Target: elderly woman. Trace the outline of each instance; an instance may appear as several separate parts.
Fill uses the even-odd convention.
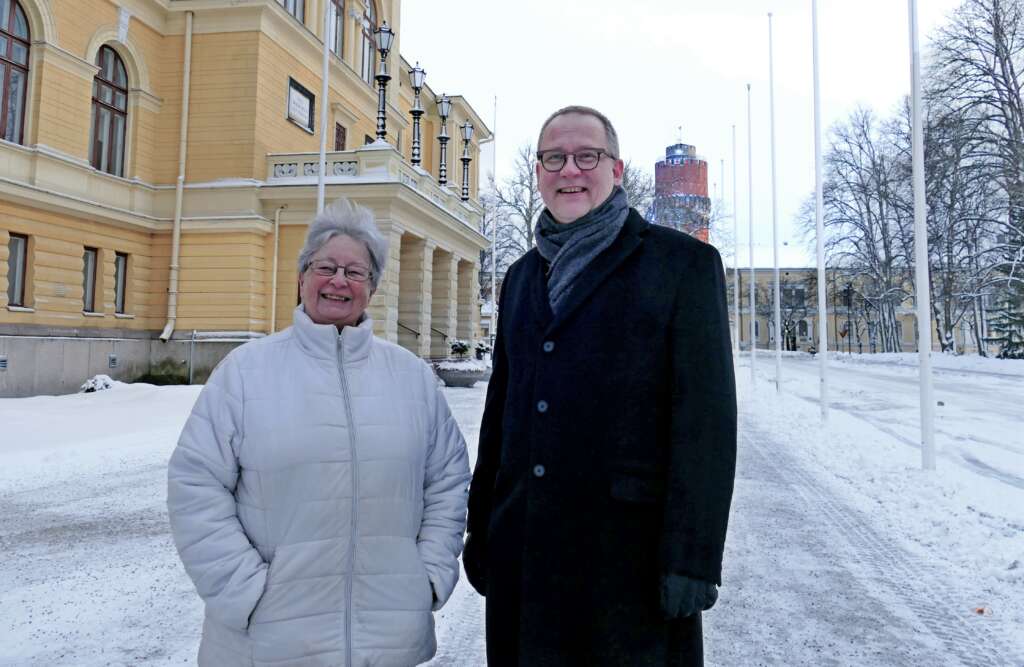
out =
[[[200,394],[168,466],[168,507],[174,540],[185,567],[206,607],[198,664],[222,667],[238,665],[313,666],[409,666],[431,659],[436,649],[432,611],[444,604],[457,582],[469,477],[466,446],[429,366],[408,351],[375,337],[366,309],[383,272],[388,248],[369,211],[340,199],[312,221],[298,263],[301,300],[289,329],[234,349],[219,365]]]

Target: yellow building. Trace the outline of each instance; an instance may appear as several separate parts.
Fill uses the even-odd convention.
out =
[[[470,339],[478,328],[477,276],[479,252],[488,242],[478,231],[481,210],[477,198],[478,147],[491,133],[465,99],[454,95],[447,123],[447,186],[439,185],[441,120],[431,87],[422,88],[422,165],[413,164],[411,66],[401,55],[401,0],[0,0],[0,74],[3,78],[0,130],[0,397],[73,391],[93,373],[131,380],[148,372],[187,376],[201,382],[231,346],[288,326],[298,297],[296,260],[308,222],[316,212],[321,120],[327,120],[326,200],[344,196],[372,209],[390,244],[389,265],[369,309],[379,334],[423,356],[444,356],[449,337]],[[387,61],[386,143],[378,140],[378,60],[373,31],[384,22],[396,33]],[[472,166],[463,200],[461,126],[467,122],[476,128],[466,151]],[[327,101],[321,95],[325,11],[330,51]]]
[[[894,306],[888,314],[882,315],[870,296],[871,290],[857,277],[857,273],[838,269],[827,269],[826,276],[827,341],[830,350],[855,353],[898,352],[917,352],[917,322],[913,299],[908,297]],[[817,347],[819,319],[817,304],[817,270],[813,268],[780,268],[780,316],[783,332],[783,349],[805,351]],[[774,302],[774,268],[755,268],[755,303],[754,338],[758,349],[775,349]],[[741,268],[739,272],[740,307],[739,312],[740,349],[750,349],[750,270]],[[953,332],[959,352],[975,353],[977,349],[966,318]],[[729,315],[733,330],[736,331],[733,272],[731,268],[726,270]],[[932,320],[931,325],[932,350],[941,349]],[[890,324],[881,323],[884,318],[889,318]]]

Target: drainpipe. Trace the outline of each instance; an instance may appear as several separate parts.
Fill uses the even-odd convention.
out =
[[[193,22],[193,12],[189,11],[185,13],[186,21],[181,120],[179,146],[179,169],[176,183],[174,219],[173,224],[171,256],[169,271],[167,322],[159,339],[165,342],[170,339],[175,327],[177,306],[179,262],[183,190],[185,175],[189,109],[189,100]]]
[[[274,240],[272,270],[272,290],[271,303],[270,326],[270,333],[276,332],[276,312],[278,271],[279,243],[280,215],[281,211],[287,208],[287,205],[282,205],[277,208],[274,217]]]

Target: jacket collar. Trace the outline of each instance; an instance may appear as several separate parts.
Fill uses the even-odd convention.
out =
[[[373,321],[366,313],[358,325],[344,327],[340,333],[334,325],[323,325],[314,323],[305,312],[301,304],[293,311],[293,325],[298,342],[305,351],[315,358],[337,360],[338,356],[338,345],[342,345],[342,355],[346,364],[357,363],[368,358],[373,339]]]
[[[585,277],[579,280],[567,296],[558,314],[554,316],[547,328],[548,334],[568,320],[583,303],[608,277],[620,265],[639,247],[649,225],[635,209],[631,209],[622,230],[616,240],[584,269]],[[546,281],[541,279],[541,301],[547,305]],[[550,308],[545,308],[546,316],[551,317]]]

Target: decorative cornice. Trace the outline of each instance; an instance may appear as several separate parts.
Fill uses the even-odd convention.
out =
[[[159,113],[162,107],[163,100],[148,92],[137,88],[129,89],[129,103],[134,106],[136,104],[141,108],[154,113]]]
[[[56,66],[72,74],[83,77],[90,81],[94,78],[99,71],[99,67],[53,44],[44,42],[33,42],[31,46],[32,54],[39,53],[44,63]]]

